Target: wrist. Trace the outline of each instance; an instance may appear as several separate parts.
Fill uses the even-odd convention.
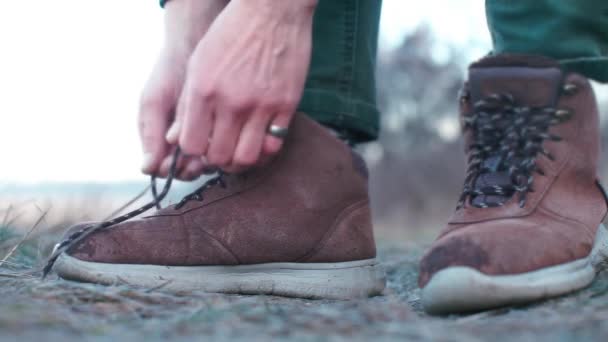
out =
[[[228,0],[172,0],[166,2],[165,9],[165,49],[172,50],[179,54],[180,53],[190,54],[207,31],[209,27],[229,2]]]
[[[281,1],[273,0],[231,0],[231,4],[239,6],[243,6],[251,8],[253,14],[267,14],[280,17],[285,16],[292,18],[293,17],[307,17],[312,15],[318,3],[318,0],[279,0]]]

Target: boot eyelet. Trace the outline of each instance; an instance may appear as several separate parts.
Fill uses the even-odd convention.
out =
[[[568,95],[572,95],[578,91],[579,86],[573,83],[567,83],[565,84],[564,84],[562,89],[565,94]]]
[[[571,110],[565,109],[559,109],[555,111],[555,116],[560,119],[567,119],[571,117],[573,113],[572,112]]]
[[[466,90],[461,90],[459,93],[459,101],[461,104],[465,104],[469,102],[470,98],[470,93]]]

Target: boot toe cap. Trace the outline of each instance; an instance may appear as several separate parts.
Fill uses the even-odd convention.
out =
[[[234,255],[221,244],[202,229],[191,229],[175,224],[175,218],[161,218],[157,217],[153,219],[145,219],[129,221],[91,234],[78,242],[67,251],[69,255],[83,261],[93,262],[123,264],[139,264],[177,266],[206,265],[230,265],[238,263]],[[79,224],[69,229],[67,234],[77,232],[88,224]]]
[[[420,264],[419,284],[422,289],[437,272],[452,266],[461,266],[470,267],[488,275],[503,275],[524,273],[576,260],[585,257],[590,253],[593,243],[593,236],[581,232],[587,232],[583,227],[579,227],[577,223],[554,221],[547,224],[542,224],[519,219],[509,219],[498,221],[473,224],[440,237],[423,257]]]

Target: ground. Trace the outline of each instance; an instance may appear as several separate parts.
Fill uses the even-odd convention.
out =
[[[174,341],[198,339],[213,340],[255,340],[286,339],[295,341],[346,340],[368,340],[509,341],[604,341],[608,331],[608,274],[603,274],[587,289],[572,295],[523,307],[509,308],[461,316],[433,317],[422,313],[416,281],[418,261],[423,249],[420,245],[391,247],[385,242],[379,243],[379,258],[386,268],[388,285],[384,295],[364,300],[346,301],[307,300],[265,296],[246,296],[196,293],[170,294],[158,289],[136,289],[123,286],[109,287],[65,281],[53,276],[42,281],[35,271],[47,252],[53,239],[43,234],[21,244],[8,263],[0,267],[0,340],[31,340],[62,341],[169,340]],[[21,240],[9,231],[0,229],[0,257],[4,256],[10,241]]]

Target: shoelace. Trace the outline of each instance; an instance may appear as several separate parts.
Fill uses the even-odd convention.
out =
[[[227,187],[224,178],[225,174],[223,171],[219,170],[216,177],[212,178],[207,181],[201,186],[191,193],[182,198],[182,200],[175,205],[175,209],[179,209],[183,207],[187,202],[192,201],[203,201],[204,199],[203,194],[205,190],[214,186],[219,185],[223,188]]]
[[[172,161],[167,179],[160,194],[157,190],[156,177],[151,175],[150,182],[150,187],[153,200],[137,209],[120,216],[92,225],[86,226],[79,230],[71,234],[57,245],[52,253],[43,269],[42,276],[43,280],[48,275],[59,256],[70,248],[75,244],[95,232],[111,227],[135,217],[153,208],[161,209],[161,203],[168,193],[175,177],[177,162],[181,153],[179,147],[177,147],[172,157]],[[224,176],[224,172],[218,171],[218,176],[210,179],[200,187],[190,194],[185,196],[174,208],[179,209],[189,201],[194,200],[203,201],[202,193],[210,187],[219,184],[225,188]]]
[[[468,198],[474,207],[484,208],[501,206],[517,192],[520,207],[525,206],[528,191],[533,192],[534,173],[545,174],[536,164],[536,158],[540,154],[554,161],[554,157],[542,147],[544,140],[561,141],[560,137],[547,133],[550,126],[559,124],[569,119],[573,113],[567,110],[550,107],[531,107],[518,105],[511,94],[494,94],[474,103],[472,114],[464,117],[464,128],[472,131],[472,142],[469,148],[468,168],[463,190],[458,203],[458,208],[463,207]],[[482,186],[478,184],[478,178],[496,175],[501,172],[507,172],[510,184],[494,184],[490,181]],[[493,196],[493,201],[487,200],[488,196]],[[477,196],[482,196],[473,202]]]

